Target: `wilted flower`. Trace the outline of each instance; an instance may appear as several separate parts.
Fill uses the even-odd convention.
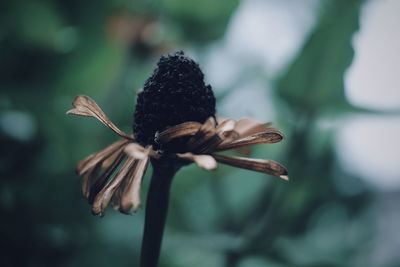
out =
[[[97,215],[102,215],[110,202],[115,209],[127,214],[137,210],[141,202],[140,196],[141,182],[150,161],[154,164],[161,164],[179,167],[192,162],[207,170],[214,170],[217,166],[217,162],[241,168],[264,173],[288,180],[287,171],[282,165],[271,160],[255,159],[243,157],[222,155],[220,152],[233,149],[241,149],[258,144],[269,144],[281,141],[283,137],[280,131],[274,128],[269,124],[260,123],[252,119],[246,118],[238,120],[215,118],[215,99],[210,86],[205,86],[203,79],[203,74],[196,63],[184,56],[182,52],[162,57],[153,75],[147,80],[143,90],[139,95],[135,114],[134,135],[126,134],[113,124],[96,103],[89,96],[77,96],[73,102],[74,109],[68,110],[67,114],[94,117],[121,137],[121,140],[115,142],[98,152],[89,156],[77,164],[77,172],[82,178],[82,192],[92,206],[92,212]]]
[[[133,135],[128,135],[115,126],[93,100],[87,96],[77,96],[73,103],[74,108],[68,111],[67,114],[95,117],[121,137],[122,139],[79,162],[77,172],[83,178],[82,189],[84,195],[92,206],[92,212],[97,215],[102,215],[110,202],[115,209],[127,214],[137,210],[141,203],[140,196],[141,182],[150,161],[153,166],[153,173],[147,198],[145,222],[140,263],[140,267],[157,267],[165,222],[167,214],[169,193],[172,178],[179,168],[192,162],[207,170],[214,170],[217,166],[217,162],[272,175],[288,180],[287,170],[275,161],[223,155],[219,152],[234,149],[243,150],[253,145],[265,143],[276,143],[284,138],[279,131],[268,124],[259,123],[249,118],[238,120],[215,118],[215,98],[210,85],[204,84],[204,76],[197,63],[187,57],[181,52],[161,57],[157,67],[152,75],[146,82],[143,89],[139,94],[134,115]]]

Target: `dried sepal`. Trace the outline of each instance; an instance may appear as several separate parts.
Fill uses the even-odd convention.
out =
[[[217,168],[217,163],[215,159],[212,156],[208,155],[197,155],[190,153],[185,153],[179,154],[179,153],[175,155],[180,159],[190,161],[195,163],[201,168],[208,170],[213,170]]]
[[[120,203],[118,208],[122,213],[129,214],[136,211],[140,207],[141,203],[140,191],[141,187],[141,183],[146,171],[149,162],[149,157],[140,160],[136,163],[136,167],[133,169],[131,171],[126,178],[126,185],[122,188],[120,198]]]
[[[109,180],[108,182],[96,196],[93,203],[92,208],[92,213],[96,215],[102,215],[105,209],[109,203],[114,193],[123,180],[126,176],[129,171],[134,167],[136,159],[131,158],[127,158],[123,165],[117,173],[114,178]]]
[[[199,130],[202,125],[201,123],[195,122],[187,122],[180,124],[169,128],[160,133],[156,136],[156,141],[162,143],[167,143],[174,139],[182,137],[192,136],[193,135]]]
[[[95,101],[89,97],[84,95],[76,96],[72,104],[74,108],[66,112],[66,114],[70,114],[82,116],[94,117],[101,122],[107,127],[114,131],[115,133],[124,138],[130,140],[134,140],[133,136],[128,135],[119,129],[105,114]]]
[[[216,154],[212,154],[215,160],[221,163],[241,168],[255,171],[260,172],[279,177],[285,180],[288,180],[287,171],[285,167],[274,161],[270,160],[254,159],[239,157],[233,157]]]

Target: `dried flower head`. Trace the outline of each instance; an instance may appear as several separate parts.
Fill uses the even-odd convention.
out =
[[[121,139],[98,152],[89,156],[77,164],[77,172],[82,178],[82,192],[92,206],[92,212],[97,215],[102,215],[110,202],[114,208],[123,213],[129,214],[137,210],[141,203],[140,196],[141,182],[150,160],[154,163],[160,162],[173,165],[183,165],[193,162],[203,169],[210,170],[217,168],[217,162],[241,168],[264,173],[288,180],[287,171],[282,165],[271,160],[256,159],[234,156],[227,156],[219,153],[228,150],[246,148],[253,145],[277,143],[283,139],[281,132],[269,124],[260,123],[252,119],[246,118],[237,121],[230,119],[220,119],[215,117],[215,99],[210,86],[204,84],[204,76],[199,67],[194,61],[185,56],[182,51],[161,58],[156,69],[151,77],[146,81],[143,91],[139,93],[137,105],[134,117],[134,135],[128,135],[115,126],[93,100],[87,96],[77,96],[73,102],[74,109],[68,110],[67,114],[94,117],[121,137]]]
[[[137,142],[144,146],[149,145],[156,145],[154,136],[157,132],[161,132],[170,127],[189,121],[193,121],[203,123],[210,117],[215,117],[215,98],[210,85],[204,84],[204,76],[197,63],[187,57],[181,51],[174,54],[163,56],[159,60],[158,65],[151,77],[146,81],[143,89],[139,94],[137,100],[136,109],[134,115],[134,125],[133,130]]]

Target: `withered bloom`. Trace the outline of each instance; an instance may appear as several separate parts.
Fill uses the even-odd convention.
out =
[[[180,167],[192,162],[207,170],[214,170],[219,163],[264,173],[288,180],[286,169],[279,163],[269,160],[224,155],[220,152],[233,149],[243,149],[253,145],[277,143],[283,139],[281,132],[270,125],[247,118],[237,120],[215,118],[215,99],[210,85],[204,85],[204,76],[197,63],[187,57],[181,51],[161,58],[155,71],[145,84],[143,90],[139,93],[134,118],[133,135],[126,134],[114,125],[94,101],[87,96],[77,96],[73,103],[74,108],[68,111],[67,114],[95,117],[121,137],[118,141],[79,162],[77,172],[82,178],[82,192],[92,206],[92,212],[97,215],[102,215],[110,202],[113,207],[123,213],[129,214],[137,210],[141,203],[140,196],[141,181],[151,160],[154,170],[146,209],[151,209],[151,201],[156,202],[155,198],[160,198],[160,193],[152,197],[152,188],[165,187],[169,188],[170,181],[175,173]],[[168,202],[168,188],[165,196],[157,201]],[[157,264],[147,264],[142,262],[142,266],[154,266]],[[165,203],[155,203],[154,205],[168,205]],[[149,218],[146,210],[146,225]],[[165,178],[155,178],[160,176],[168,176]]]

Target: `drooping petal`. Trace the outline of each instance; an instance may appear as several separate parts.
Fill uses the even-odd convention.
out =
[[[93,168],[89,170],[84,174],[83,173],[81,187],[83,196],[86,198],[88,198],[90,193],[90,189],[95,180],[98,175],[101,168],[101,164],[99,162],[98,164],[93,167]]]
[[[83,196],[91,202],[94,194],[95,196],[101,189],[112,174],[121,162],[124,155],[121,147],[115,151],[103,161],[98,162],[96,165],[85,172],[82,177],[82,190]]]
[[[136,165],[135,169],[130,172],[127,178],[126,185],[121,193],[119,209],[122,213],[129,214],[136,211],[140,207],[141,203],[140,190],[141,192],[141,183],[146,171],[149,162],[149,158],[147,156],[146,158],[139,160]]]
[[[270,128],[266,131],[259,132],[243,138],[240,138],[234,141],[230,142],[225,142],[219,145],[216,149],[216,151],[220,151],[239,148],[252,145],[261,144],[268,144],[280,142],[283,138],[283,136],[279,130],[272,128]]]
[[[181,154],[177,153],[176,156],[181,159],[191,161],[195,163],[201,168],[208,170],[213,170],[217,168],[217,163],[215,159],[212,156],[208,155],[197,155],[190,153],[185,153]]]
[[[100,162],[104,161],[105,160],[109,157],[116,151],[128,143],[128,141],[126,140],[120,140],[118,141],[113,143],[102,150],[94,154],[90,155],[86,158],[80,161],[77,165],[76,170],[79,175],[82,175],[87,171],[92,168]]]
[[[173,126],[158,134],[156,138],[158,142],[165,143],[169,142],[172,140],[177,138],[191,136],[195,134],[200,128],[202,124],[197,122],[186,122],[175,126]]]
[[[254,159],[239,157],[232,157],[216,154],[211,155],[215,158],[215,160],[221,163],[245,169],[251,170],[268,174],[287,180],[289,179],[287,175],[288,175],[286,168],[280,164],[274,161],[270,160]]]
[[[114,173],[122,162],[124,160],[125,156],[121,147],[121,149],[117,151],[118,155],[116,159],[105,169],[104,170],[99,177],[91,177],[94,179],[88,183],[89,189],[84,196],[88,199],[89,204],[93,204],[95,198],[99,192],[103,189],[109,180],[110,180]]]
[[[123,180],[124,179],[125,179],[127,174],[135,165],[136,160],[132,158],[127,158],[123,165],[113,179],[109,180],[105,187],[96,195],[92,207],[92,213],[96,215],[101,215],[103,214],[105,209],[109,203],[114,193]]]
[[[142,146],[136,143],[130,143],[130,144],[126,146],[124,150],[127,155],[136,159],[144,159],[148,157],[150,150],[145,148]]]
[[[124,138],[130,140],[134,140],[134,138],[120,130],[105,114],[95,101],[88,96],[80,95],[81,96],[76,96],[72,104],[74,108],[66,112],[66,114],[70,114],[82,116],[94,117],[101,122],[107,127],[114,131],[115,133]]]

